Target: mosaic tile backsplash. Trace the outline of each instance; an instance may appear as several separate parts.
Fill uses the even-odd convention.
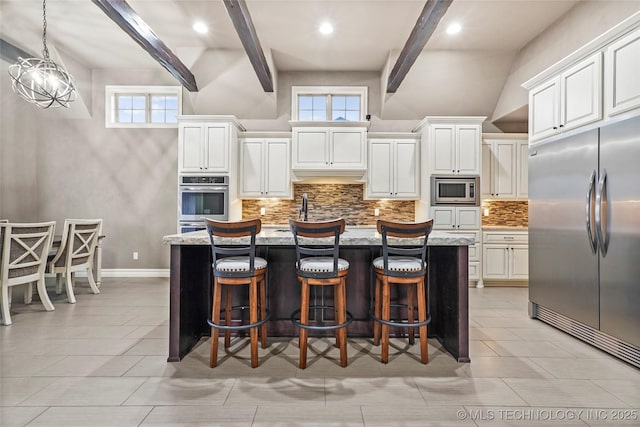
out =
[[[303,193],[307,193],[308,199],[308,221],[323,221],[343,217],[348,225],[375,225],[377,219],[383,219],[408,222],[415,220],[415,201],[379,200],[364,200],[364,186],[357,184],[294,184],[294,200],[274,200],[270,199],[258,200],[242,200],[242,215],[244,219],[255,218],[261,218],[263,224],[287,224],[290,218],[297,219],[302,200]],[[374,208],[379,208],[379,217],[374,216]],[[260,208],[265,208],[265,215],[260,215]]]
[[[483,201],[482,206],[482,226],[503,226],[524,227],[528,227],[528,201]],[[484,210],[488,208],[489,210],[489,215],[484,217]]]

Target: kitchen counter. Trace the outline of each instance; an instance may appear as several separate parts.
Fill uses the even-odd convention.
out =
[[[509,232],[510,231],[517,232],[521,231],[525,232],[528,231],[528,227],[518,226],[482,226],[482,230],[485,231],[505,231]]]
[[[163,242],[171,247],[170,276],[170,295],[169,362],[179,361],[203,338],[211,334],[206,321],[211,314],[212,286],[212,274],[210,242],[206,231],[197,231],[188,233],[163,236]],[[474,236],[434,231],[429,235],[428,248],[428,268],[427,279],[429,286],[428,305],[432,319],[428,329],[429,337],[438,339],[458,362],[469,362],[468,275],[468,246],[474,243]],[[293,326],[290,320],[291,313],[299,308],[300,290],[294,265],[295,251],[293,236],[287,226],[263,227],[256,239],[258,255],[268,260],[268,306],[272,316],[268,324],[269,337],[297,337],[298,329]],[[373,226],[348,226],[340,238],[340,257],[349,261],[350,267],[347,279],[347,308],[354,320],[348,327],[348,337],[372,337],[373,323],[369,316],[374,278],[371,266],[373,259],[381,255],[381,238]],[[227,239],[230,245],[247,243],[245,239]],[[416,245],[418,240],[402,240],[403,245]],[[332,305],[332,295],[323,297],[328,305]],[[237,289],[239,299],[243,297],[242,289]],[[404,330],[395,332],[405,334]]]

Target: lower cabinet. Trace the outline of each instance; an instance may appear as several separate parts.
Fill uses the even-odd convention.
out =
[[[528,280],[528,232],[524,231],[520,232],[483,232],[483,277],[485,281],[496,280],[496,281],[515,280]]]
[[[481,283],[482,281],[481,267],[482,263],[481,258],[480,208],[476,207],[443,207],[439,206],[432,208],[432,213],[431,217],[434,219],[434,229],[446,231],[452,234],[456,234],[473,235],[475,244],[469,246],[468,254],[469,262],[468,269],[469,281]]]

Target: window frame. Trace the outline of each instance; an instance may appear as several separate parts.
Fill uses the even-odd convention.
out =
[[[315,122],[354,123],[354,121],[341,121],[331,120],[333,109],[332,111],[331,96],[360,96],[360,102],[359,121],[365,121],[368,90],[368,86],[292,86],[291,111],[291,121],[300,121],[299,116],[299,107],[298,98],[305,95],[314,96],[322,95],[326,97],[327,112],[327,120],[321,121],[304,121],[307,122]]]
[[[152,110],[151,99],[152,96],[177,96],[177,110],[176,117],[182,114],[182,86],[140,86],[118,85],[105,85],[105,128],[178,128],[178,122],[172,123],[155,123],[151,122],[151,114]],[[117,117],[117,113],[116,108],[118,95],[146,96],[145,115],[145,123],[123,123],[116,121]]]

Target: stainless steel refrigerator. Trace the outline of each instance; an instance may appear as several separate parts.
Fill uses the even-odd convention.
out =
[[[636,117],[532,147],[529,159],[529,295],[532,316],[539,318],[640,367],[640,117]]]

